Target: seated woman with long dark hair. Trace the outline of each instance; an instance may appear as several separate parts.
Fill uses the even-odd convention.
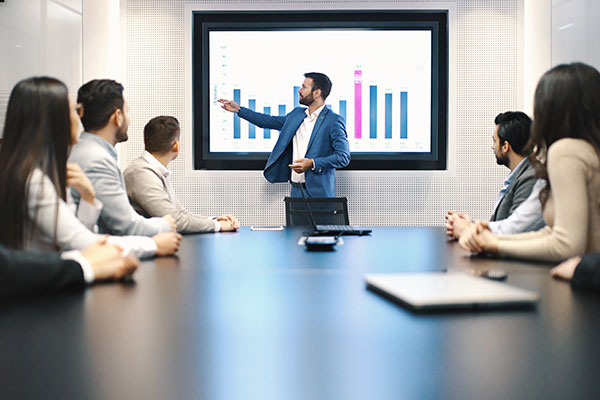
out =
[[[70,146],[77,142],[78,126],[78,116],[75,105],[69,100],[66,86],[56,79],[47,77],[37,77],[22,80],[12,89],[7,109],[3,134],[3,143],[0,149],[0,220],[3,226],[0,232],[0,244],[16,249],[51,250],[57,251],[85,249],[102,238],[90,230],[99,214],[93,210],[97,205],[92,186],[79,167],[73,164],[67,165],[67,159]],[[127,252],[139,257],[173,254],[177,250],[181,236],[172,232],[157,235],[151,238],[141,237],[109,237],[109,241],[117,244]],[[68,186],[80,193],[83,199],[78,215],[85,214],[85,208],[92,210],[84,225],[73,213],[74,206]]]
[[[540,194],[547,226],[539,231],[513,235],[493,235],[479,224],[458,241],[462,247],[473,252],[486,252],[507,257],[552,261],[562,261],[570,257],[583,256],[588,253],[600,251],[600,73],[592,67],[581,63],[555,66],[545,73],[538,84],[535,94],[532,134],[529,147],[536,150],[537,159],[544,159],[543,163],[537,162],[540,177],[547,181],[547,186]]]

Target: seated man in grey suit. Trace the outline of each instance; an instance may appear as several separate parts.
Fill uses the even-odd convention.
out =
[[[238,220],[230,215],[224,215],[213,219],[188,212],[177,200],[170,179],[170,172],[167,164],[179,155],[180,126],[176,118],[168,116],[158,116],[149,121],[144,128],[144,138],[145,150],[142,156],[133,161],[126,169],[124,173],[128,196],[135,209],[141,214],[148,217],[159,217],[169,214],[174,216],[178,232],[183,233],[229,231],[237,230],[239,226]]]
[[[492,147],[498,164],[506,166],[510,171],[497,197],[492,218],[484,225],[495,234],[511,234],[536,230],[540,229],[545,226],[539,194],[545,185],[543,180],[536,181],[535,171],[526,154],[526,146],[530,138],[531,120],[527,115],[521,112],[505,112],[496,116],[495,121],[496,126],[493,136],[493,143]],[[450,211],[446,215],[446,231],[449,236],[458,239],[473,227],[472,219],[468,214]]]
[[[128,200],[125,183],[117,162],[116,144],[128,140],[129,107],[123,95],[123,86],[113,80],[91,80],[79,89],[77,102],[81,105],[81,120],[85,130],[82,134],[79,141],[72,149],[69,160],[79,165],[91,182],[96,193],[96,198],[104,204],[98,223],[99,232],[120,235],[153,236],[162,232],[176,231],[175,222],[172,216],[166,215],[162,218],[146,218],[135,212]],[[73,192],[74,201],[78,204],[80,199],[77,192]]]

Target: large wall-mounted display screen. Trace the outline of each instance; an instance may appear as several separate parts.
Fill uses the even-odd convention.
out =
[[[221,98],[234,100],[242,106],[268,115],[283,116],[300,105],[298,91],[306,72],[322,72],[329,76],[334,84],[325,105],[345,118],[352,159],[349,169],[444,169],[446,164],[447,106],[447,32],[445,12],[438,13],[376,12],[207,13],[196,12],[194,16],[194,153],[196,169],[262,169],[278,137],[278,131],[260,128],[222,109],[217,100]]]

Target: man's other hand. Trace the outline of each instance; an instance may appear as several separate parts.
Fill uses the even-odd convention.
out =
[[[130,256],[125,257],[121,255],[122,250],[118,245],[107,242],[107,236],[102,239],[81,252],[82,256],[85,257],[90,264],[94,272],[94,279],[97,280],[113,279],[117,280],[133,273],[138,268],[139,262],[137,258]]]
[[[469,214],[461,212],[452,211],[448,211],[445,217],[446,222],[445,224],[446,234],[450,237],[454,239],[460,239],[461,235],[473,221]]]
[[[154,235],[152,238],[157,246],[156,255],[161,256],[172,255],[178,250],[180,242],[182,238],[180,234],[172,232],[167,232]]]
[[[299,174],[304,172],[310,168],[314,168],[314,161],[311,159],[305,158],[301,158],[303,159],[294,160],[293,164],[289,164],[288,166],[295,172]]]
[[[220,225],[220,231],[234,231],[240,228],[240,224],[239,222],[234,216],[227,214],[216,218]]]

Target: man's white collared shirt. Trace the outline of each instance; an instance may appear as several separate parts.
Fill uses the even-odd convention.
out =
[[[308,108],[304,111],[307,115],[298,129],[293,139],[293,155],[292,162],[298,159],[305,158],[308,146],[318,117],[325,105],[321,106],[310,115]],[[298,174],[292,170],[291,177],[292,182],[305,182],[305,173]]]

